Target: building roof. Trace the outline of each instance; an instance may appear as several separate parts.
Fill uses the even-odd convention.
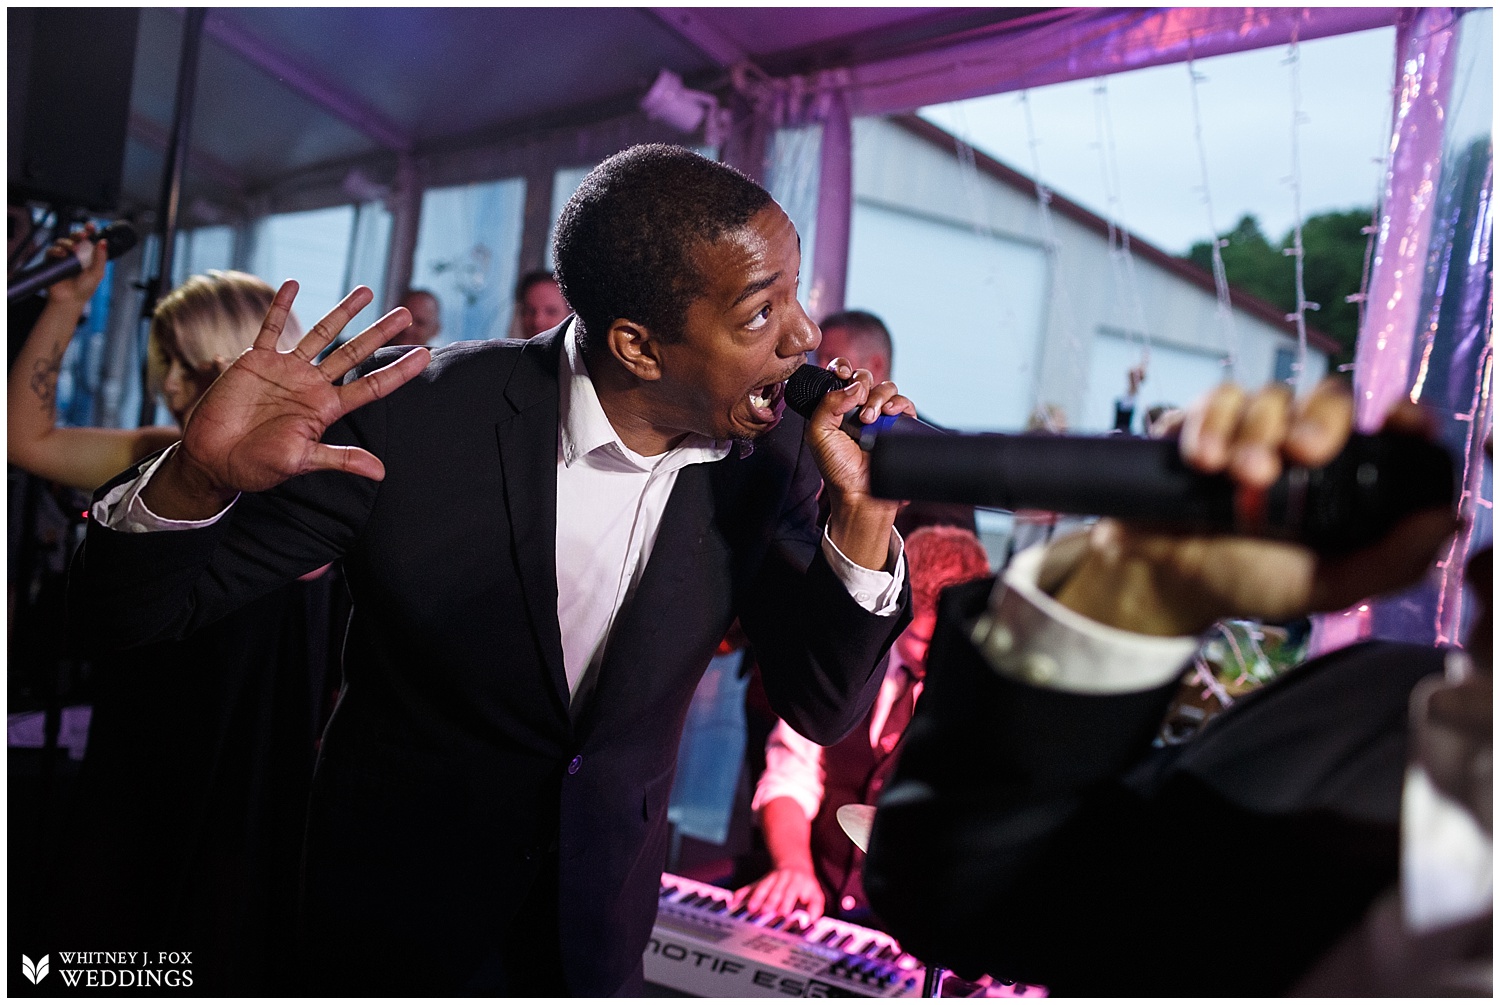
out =
[[[1213,275],[1190,260],[1169,254],[1117,224],[1114,229],[1127,235],[1132,254],[1216,296],[1217,290]],[[1230,285],[1230,301],[1232,306],[1278,329],[1293,339],[1298,336],[1295,321],[1288,320],[1286,311],[1272,303]],[[977,149],[970,148],[976,168],[992,178],[1033,198],[1036,194],[1036,181]],[[913,114],[894,115],[889,119],[902,128],[948,153],[958,156],[961,141],[951,133]],[[1113,227],[1108,220],[1054,191],[1049,204],[1051,209],[1107,239]],[[1309,325],[1306,338],[1310,347],[1333,356],[1343,349],[1331,336]]]

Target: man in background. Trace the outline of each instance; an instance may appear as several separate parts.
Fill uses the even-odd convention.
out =
[[[421,289],[407,290],[398,305],[406,308],[411,314],[411,324],[404,332],[400,333],[392,344],[432,347],[441,332],[441,317],[440,304],[436,296],[429,291]]]
[[[823,341],[816,353],[816,363],[823,368],[836,357],[848,358],[856,368],[869,369],[878,382],[890,379],[892,369],[893,347],[891,335],[882,320],[872,313],[861,310],[846,310],[831,315],[822,322]]]
[[[562,294],[552,273],[542,270],[536,270],[527,273],[518,281],[515,294],[516,315],[520,338],[529,339],[560,324],[572,311]]]
[[[1115,400],[1115,420],[1113,428],[1117,431],[1129,435],[1132,431],[1137,401],[1137,394],[1140,386],[1146,380],[1146,368],[1143,362],[1132,367],[1127,371],[1127,391],[1123,396]]]
[[[821,323],[822,340],[810,360],[825,369],[834,358],[847,359],[854,368],[868,370],[877,383],[892,379],[893,339],[881,318],[866,310],[846,310],[827,316]],[[746,737],[745,766],[751,787],[766,773],[768,741],[778,721],[771,708],[761,681],[755,653],[747,649],[740,673],[750,677],[745,696]],[[896,520],[895,529],[907,539],[919,528],[930,526],[957,527],[977,537],[978,529],[974,510],[971,506],[923,501],[905,502]],[[734,883],[747,882],[777,868],[773,849],[769,845],[767,827],[758,811],[761,799],[753,801],[759,828],[750,835],[750,849],[736,859]],[[818,522],[826,524],[828,517],[828,500],[821,498]]]

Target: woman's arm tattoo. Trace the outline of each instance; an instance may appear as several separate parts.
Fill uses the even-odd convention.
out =
[[[45,356],[35,362],[30,382],[31,389],[44,407],[52,407],[55,401],[56,389],[62,361],[66,348],[65,344],[57,344],[50,358]]]

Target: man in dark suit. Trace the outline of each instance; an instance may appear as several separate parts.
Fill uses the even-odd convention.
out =
[[[855,384],[828,396],[809,421],[781,411],[782,385],[820,338],[796,300],[799,253],[796,229],[764,190],[737,173],[677,147],[635,147],[603,163],[581,185],[559,221],[554,257],[575,318],[530,342],[471,343],[376,357],[380,368],[344,384],[339,378],[407,324],[400,308],[314,366],[313,361],[372,295],[357,289],[288,354],[273,351],[296,285],[281,288],[257,345],[236,361],[196,407],[179,445],[101,490],[74,578],[75,611],[95,636],[117,646],[187,632],[295,576],[341,556],[356,604],[345,649],[345,689],[323,740],[306,835],[303,926],[309,978],[327,991],[597,995],[637,993],[669,836],[665,814],[680,730],[698,678],[736,615],[763,655],[768,693],[780,712],[807,733],[831,743],[859,722],[880,684],[877,663],[905,622],[906,592],[893,504],[868,497],[865,456],[837,427],[844,413],[914,411],[894,387],[839,363]],[[813,522],[820,483],[834,501],[826,530]]]
[[[1316,610],[1335,610],[1419,578],[1455,525],[1451,512],[1430,509],[1406,519],[1378,543],[1342,557],[1322,557],[1294,544],[1234,537],[1173,536],[1104,520],[1091,533],[1021,553],[991,598],[988,583],[945,595],[923,698],[874,824],[865,871],[870,902],[909,951],[934,964],[1042,985],[1062,995],[1264,995],[1288,993],[1394,887],[1414,831],[1402,798],[1415,757],[1409,726],[1424,708],[1417,682],[1438,680],[1456,655],[1426,646],[1366,642],[1296,668],[1227,710],[1185,745],[1157,748],[1152,744],[1198,635],[1223,616],[1283,619]],[[1248,494],[1273,482],[1284,461],[1318,467],[1333,457],[1347,437],[1354,409],[1346,389],[1327,384],[1295,408],[1282,387],[1251,396],[1221,388],[1189,419],[1181,440],[1185,461],[1203,471],[1227,471]],[[1475,899],[1424,911],[1447,925],[1443,952],[1488,955],[1487,867]],[[1409,956],[1413,970],[1359,993],[1390,993],[1398,986],[1451,986],[1430,946]],[[1488,834],[1490,805],[1459,793],[1447,819]],[[1475,765],[1488,777],[1488,722]],[[1421,418],[1401,410],[1391,422],[1416,429]],[[1479,668],[1488,719],[1488,659]],[[1340,993],[1325,969],[1319,993]]]

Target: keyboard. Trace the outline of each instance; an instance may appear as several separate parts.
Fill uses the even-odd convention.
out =
[[[659,893],[658,916],[644,959],[646,981],[688,995],[711,997],[853,997],[909,998],[921,996],[926,968],[886,933],[826,917],[807,924],[805,917],[750,915],[743,907],[730,911],[731,891],[664,872]],[[949,975],[943,984],[943,997],[1044,997],[1042,987],[1003,984],[983,977],[977,984]]]

